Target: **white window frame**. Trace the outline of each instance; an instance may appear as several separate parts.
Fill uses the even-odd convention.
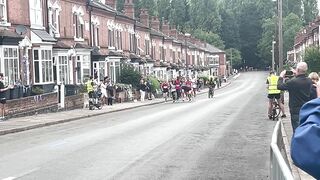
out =
[[[10,84],[14,84],[20,80],[20,76],[19,57],[19,50],[18,46],[3,46],[0,48],[1,50],[1,57],[0,69],[3,73],[4,71],[4,82],[6,85]],[[12,56],[10,56],[9,50],[8,53],[8,57],[5,57],[5,49],[12,49]],[[13,61],[11,65],[12,65],[12,68],[6,67],[6,63],[5,63],[8,59],[8,63],[9,62]],[[16,54],[15,55],[14,50],[16,50]],[[7,64],[7,66],[10,66],[10,64]],[[3,68],[2,70],[1,68],[2,66]],[[16,72],[13,72],[14,71]]]
[[[1,14],[2,12],[2,18],[1,18],[0,19],[0,26],[12,26],[10,25],[12,24],[8,23],[8,19],[7,4],[7,0],[0,0],[0,17],[1,17]]]
[[[76,73],[76,84],[84,84],[87,77],[91,76],[91,65],[90,54],[77,54],[76,57],[76,68],[79,68]],[[89,73],[84,74],[85,72],[85,70],[89,70]],[[80,68],[77,66],[80,65]],[[80,73],[80,75],[77,73],[81,72]],[[87,61],[86,59],[87,57]],[[78,77],[80,76],[80,78]]]
[[[57,75],[57,82],[58,84],[63,82],[65,84],[70,84],[70,74],[69,61],[69,57],[66,55],[59,55],[54,57],[57,59],[55,59],[57,66],[56,65]],[[63,59],[64,59],[64,61],[60,61]]]
[[[33,67],[34,71],[33,72],[33,76],[34,84],[51,84],[54,82],[53,71],[53,53],[52,48],[46,47],[41,47],[39,48],[34,48],[32,49],[33,61]],[[43,64],[44,62],[48,62],[49,64],[46,70],[48,73],[49,80],[44,80],[45,72],[43,72]],[[39,82],[36,82],[35,62],[39,62]],[[50,53],[47,59],[44,59],[42,53],[43,50],[45,56],[45,51],[49,51]],[[38,50],[38,60],[35,60],[35,50]],[[50,64],[51,61],[51,66]]]
[[[99,29],[100,31],[100,23],[98,18],[96,17],[92,17],[91,22],[91,33],[92,45],[94,46],[98,46],[100,45],[99,41],[100,35]]]
[[[49,0],[48,6],[49,22],[49,30],[51,35],[57,38],[61,37],[60,36],[60,11],[62,10],[57,0],[53,5]],[[53,20],[53,18],[54,14],[55,16]],[[55,23],[54,21],[55,18]]]
[[[42,0],[29,0],[30,14],[30,20],[31,28],[36,29],[43,29],[43,22],[42,5]]]
[[[74,40],[79,42],[83,42],[84,41],[85,25],[84,18],[83,20],[84,13],[81,6],[80,7],[74,6],[72,9],[72,18],[74,30]],[[82,26],[82,37],[76,37],[78,36],[76,35],[81,33],[77,33],[78,29],[77,24],[75,24],[74,19],[74,15],[78,16],[77,17],[77,23],[80,23]]]

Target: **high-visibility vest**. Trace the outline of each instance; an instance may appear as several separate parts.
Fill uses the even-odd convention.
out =
[[[277,89],[277,88],[279,77],[274,75],[272,75],[268,77],[268,84],[269,82],[268,87],[268,94],[277,94],[281,93],[281,91]]]
[[[94,87],[92,86],[92,82],[94,81],[90,80],[88,81],[87,81],[86,85],[87,91],[88,93],[94,91]]]

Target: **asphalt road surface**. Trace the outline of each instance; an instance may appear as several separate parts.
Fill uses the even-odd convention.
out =
[[[73,179],[78,180],[123,179],[136,180],[171,179],[169,180],[217,179],[234,180],[269,179],[269,146],[273,129],[275,122],[266,119],[266,113],[267,105],[265,80],[268,75],[264,72],[244,73],[228,87],[216,91],[214,99],[208,99],[206,94],[199,96],[192,102],[168,103],[109,114],[58,125],[46,127],[9,135],[0,136],[0,180],[26,179],[55,180]]]

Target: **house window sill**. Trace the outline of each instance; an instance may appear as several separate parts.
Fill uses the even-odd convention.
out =
[[[74,41],[79,42],[84,42],[84,39],[82,38],[76,38],[75,36]]]
[[[11,23],[5,22],[7,21],[2,21],[1,23],[0,21],[0,26],[4,27],[8,27],[11,26]]]

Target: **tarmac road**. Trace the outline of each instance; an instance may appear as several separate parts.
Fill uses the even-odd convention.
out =
[[[206,94],[199,96],[192,102],[167,103],[118,112],[28,131],[0,136],[0,180],[25,179],[57,180],[70,179],[82,180],[87,179],[93,180],[98,179],[140,179],[144,180],[157,179],[222,179],[231,180],[269,179],[269,146],[273,129],[275,122],[266,119],[266,113],[267,105],[265,80],[268,74],[262,72],[244,73],[230,85],[223,89],[216,91],[214,99],[208,99]]]

